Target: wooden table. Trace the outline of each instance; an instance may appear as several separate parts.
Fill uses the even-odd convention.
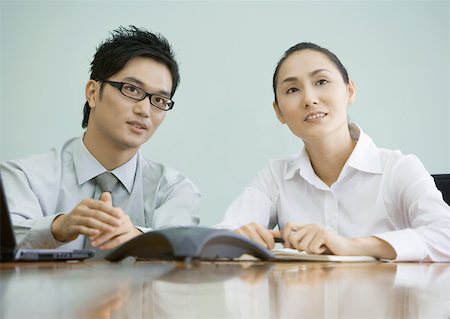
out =
[[[95,262],[91,261],[71,263],[13,263],[0,265],[0,318],[156,318],[450,318],[450,264],[388,263],[346,263],[280,262],[274,263],[252,262],[195,262],[191,263],[158,261],[150,262],[133,262],[129,260],[121,263]]]

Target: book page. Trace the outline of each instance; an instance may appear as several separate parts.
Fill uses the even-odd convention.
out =
[[[276,261],[316,261],[351,262],[375,262],[379,260],[375,257],[367,256],[349,256],[327,255],[321,255],[309,254],[303,251],[301,252],[297,250],[288,248],[277,248],[270,251],[274,254]]]

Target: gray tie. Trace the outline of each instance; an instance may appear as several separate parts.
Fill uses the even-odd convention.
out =
[[[101,191],[101,193],[105,192],[109,192],[111,193],[114,188],[119,181],[115,175],[108,171],[105,172],[99,175],[94,178],[95,181],[98,185]],[[102,258],[100,257],[106,254],[104,253],[99,250],[92,247],[88,239],[86,237],[85,242],[85,248],[94,249],[96,250],[96,255],[95,259]],[[114,200],[113,202],[113,207],[114,205]]]
[[[114,188],[119,181],[115,175],[108,171],[101,174],[96,177],[95,178],[96,183],[98,184],[100,188],[102,193],[105,192],[109,192],[111,193]]]

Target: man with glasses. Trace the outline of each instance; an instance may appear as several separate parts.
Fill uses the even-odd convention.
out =
[[[198,211],[200,194],[195,185],[180,173],[159,163],[144,158],[138,150],[155,132],[169,110],[174,106],[173,96],[179,83],[178,66],[169,43],[163,36],[132,26],[113,31],[108,39],[99,46],[91,64],[91,75],[85,90],[86,100],[82,125],[86,130],[82,137],[70,139],[63,146],[48,153],[24,159],[4,162],[0,168],[7,192],[9,206],[17,237],[22,248],[54,248],[62,246],[69,248],[81,248],[89,245],[102,250],[111,249],[145,232],[155,229],[169,227],[196,226],[199,222]]]

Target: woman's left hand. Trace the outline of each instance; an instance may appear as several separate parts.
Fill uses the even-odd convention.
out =
[[[292,248],[312,254],[324,254],[347,255],[349,254],[349,249],[351,245],[351,239],[346,238],[333,233],[327,230],[323,227],[316,224],[301,224],[292,222],[288,222],[280,234],[283,239],[285,248]]]
[[[390,244],[383,240],[374,236],[355,238],[350,238],[341,236],[334,233],[317,224],[303,224],[292,222],[288,222],[280,233],[284,241],[285,248],[292,248],[312,254],[323,254],[346,255],[352,256],[357,255],[363,255],[372,256],[377,258],[392,259],[396,259],[396,253],[394,249]]]

